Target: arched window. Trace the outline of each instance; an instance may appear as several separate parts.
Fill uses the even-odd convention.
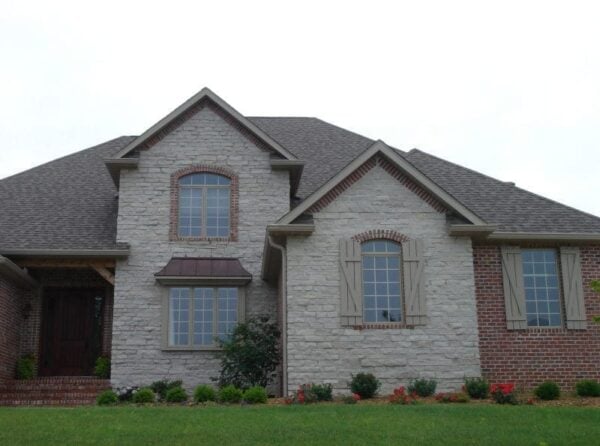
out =
[[[228,237],[230,233],[230,198],[231,178],[212,173],[193,173],[179,178],[178,227],[178,236],[183,237]]]
[[[400,322],[402,317],[400,269],[401,261],[401,245],[393,241],[382,239],[365,241],[361,244],[362,262],[363,306],[363,322],[367,323],[390,322]]]

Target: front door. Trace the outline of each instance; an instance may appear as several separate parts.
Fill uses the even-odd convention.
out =
[[[44,293],[42,319],[42,342],[40,370],[40,375],[47,376],[79,376],[92,375],[95,361],[101,351],[101,338],[104,290],[100,288],[45,288]]]

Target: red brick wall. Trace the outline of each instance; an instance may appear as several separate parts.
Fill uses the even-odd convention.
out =
[[[14,378],[16,362],[19,356],[20,336],[20,328],[22,316],[21,305],[21,297],[22,291],[10,282],[2,277],[0,277],[0,381]]]
[[[565,390],[572,390],[574,383],[583,378],[600,379],[600,326],[589,322],[587,330],[568,330],[564,328],[534,328],[523,330],[507,330],[506,325],[500,251],[499,246],[474,246],[474,265],[482,375],[494,382],[505,381],[515,382],[528,389],[545,380],[554,380]],[[588,321],[595,315],[600,315],[600,294],[595,293],[588,287],[591,280],[600,278],[600,246],[595,246],[581,247],[582,272],[585,291],[585,302]]]

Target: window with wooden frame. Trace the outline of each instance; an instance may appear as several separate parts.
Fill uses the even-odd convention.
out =
[[[164,324],[166,328],[165,338],[165,348],[174,350],[213,349],[218,347],[217,340],[226,340],[236,325],[244,320],[244,287],[222,287],[202,286],[186,287],[182,286],[169,288],[167,299]]]

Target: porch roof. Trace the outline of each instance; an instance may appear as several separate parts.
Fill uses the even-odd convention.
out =
[[[171,282],[189,282],[197,281],[235,283],[247,283],[251,281],[252,276],[241,264],[238,258],[217,258],[195,257],[173,257],[169,261],[155,276],[159,283],[168,284]]]

